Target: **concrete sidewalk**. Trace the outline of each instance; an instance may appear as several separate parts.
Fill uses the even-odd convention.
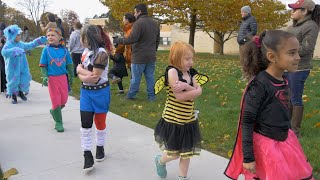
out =
[[[91,173],[86,175],[82,172],[83,164],[83,153],[80,146],[80,124],[79,101],[70,96],[66,106],[63,110],[63,116],[65,131],[64,133],[57,133],[54,129],[54,122],[50,115],[49,110],[51,105],[47,88],[43,87],[38,83],[32,81],[28,101],[23,102],[19,99],[17,105],[11,104],[11,100],[5,98],[5,94],[0,94],[0,163],[3,170],[15,167],[19,173],[9,179],[18,180],[99,180],[103,179],[116,180],[155,180],[159,179],[156,174],[154,164],[154,156],[161,153],[158,148],[153,139],[153,130],[135,123],[112,113],[108,113],[107,120],[107,130],[106,159],[102,162],[95,162],[94,169]],[[200,157],[192,158],[189,173],[192,180],[219,180],[228,179],[223,174],[224,169],[229,161],[226,159],[203,150]],[[178,173],[178,161],[167,163],[168,175],[167,180],[176,180]],[[95,154],[95,147],[92,152]]]

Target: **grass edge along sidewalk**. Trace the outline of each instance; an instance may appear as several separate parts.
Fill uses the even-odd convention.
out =
[[[240,80],[241,74],[239,61],[239,57],[230,55],[224,56],[214,55],[207,53],[197,53],[195,60],[195,68],[199,73],[208,75],[210,79],[208,83],[204,85],[202,94],[196,101],[196,108],[200,110],[199,118],[199,122],[203,139],[202,144],[203,148],[209,151],[227,158],[231,156],[236,134],[236,130],[238,121],[240,99],[246,83]],[[320,91],[316,91],[320,88],[320,61],[313,61],[314,67],[307,80],[303,99],[305,107],[304,119],[302,125],[302,133],[303,137],[300,140],[304,150],[310,161],[314,169],[315,178],[320,180],[320,158],[318,158],[320,150],[320,125],[319,121],[320,117],[320,109],[319,105],[320,99]],[[143,77],[140,90],[137,96],[137,100],[131,101],[126,100],[124,96],[116,95],[118,91],[116,85],[111,85],[111,99],[110,111],[123,117],[148,127],[154,128],[162,113],[166,96],[165,90],[159,93],[155,102],[150,102],[146,101],[145,82]],[[28,56],[29,65],[34,80],[41,83],[41,73],[38,65],[41,52],[41,47],[32,51],[32,56]],[[158,51],[157,55],[156,72],[155,77],[156,79],[163,74],[168,64],[168,51]],[[73,96],[79,99],[80,81],[76,77],[72,86]],[[128,91],[130,77],[124,77],[123,84],[126,92]]]

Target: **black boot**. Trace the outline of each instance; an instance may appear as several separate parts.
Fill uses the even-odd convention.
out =
[[[297,136],[299,139],[301,136],[300,132],[301,124],[303,117],[304,106],[293,106],[292,116],[291,121],[291,128]]]
[[[12,104],[17,104],[17,96],[16,95],[12,95]]]
[[[27,99],[23,92],[19,91],[18,97],[19,96],[23,101],[27,101]]]
[[[96,149],[96,161],[99,162],[103,161],[105,158],[104,147],[102,146],[97,146]]]
[[[93,168],[94,161],[93,158],[91,151],[84,151],[84,172],[88,172],[92,170]]]

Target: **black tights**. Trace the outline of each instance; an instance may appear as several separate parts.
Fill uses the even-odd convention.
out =
[[[122,80],[117,83],[119,90],[121,90],[121,91],[125,89],[123,89],[122,78],[119,78]]]
[[[94,112],[92,112],[80,111],[81,119],[81,127],[84,128],[92,128],[93,122]]]

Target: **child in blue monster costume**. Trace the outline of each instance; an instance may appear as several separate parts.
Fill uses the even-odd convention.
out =
[[[21,33],[23,32],[18,25],[12,25],[7,27],[4,31],[4,35],[7,41],[2,50],[2,54],[4,58],[5,64],[5,68],[7,84],[7,90],[6,94],[8,98],[12,98],[12,104],[17,104],[17,96],[19,96],[22,100],[26,101],[25,93],[27,94],[29,91],[31,76],[29,69],[28,62],[26,56],[26,51],[30,50],[38,46],[46,43],[47,39],[45,36],[37,38],[31,42],[26,43],[21,41]]]

